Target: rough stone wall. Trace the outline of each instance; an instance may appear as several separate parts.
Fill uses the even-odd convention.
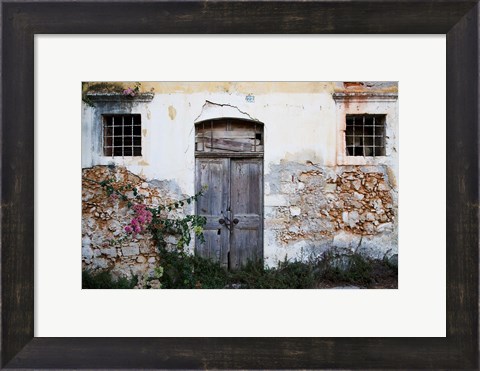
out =
[[[375,259],[395,258],[398,252],[397,232],[398,198],[396,180],[388,166],[342,166],[332,167],[286,161],[276,165],[271,165],[265,176],[265,233],[266,263],[272,265],[286,256],[290,258],[306,258],[319,255],[332,248],[346,253],[355,252]],[[172,181],[146,181],[121,167],[97,166],[82,170],[82,268],[95,271],[110,270],[114,276],[152,276],[154,268],[160,264],[157,251],[147,234],[140,234],[135,237],[127,236],[124,230],[134,216],[126,201],[106,196],[105,191],[98,183],[106,179],[115,178],[114,187],[121,187],[129,184],[137,188],[143,203],[150,205],[165,205],[185,197]],[[189,204],[185,209],[172,212],[181,215],[193,212]],[[177,241],[174,236],[169,236],[166,241],[173,247]]]
[[[129,184],[138,189],[142,204],[155,206],[169,204],[179,199],[179,191],[172,182],[148,182],[121,167],[96,166],[82,170],[82,268],[95,271],[110,270],[115,277],[136,275],[141,277],[147,275],[153,275],[153,271],[159,262],[158,253],[148,234],[137,234],[135,238],[125,233],[125,228],[134,217],[133,212],[128,206],[127,202],[116,196],[107,196],[104,189],[98,183],[107,179],[115,179],[114,185],[115,189]],[[167,244],[175,245],[177,241],[174,236],[168,236]],[[128,197],[133,197],[133,190],[124,192]],[[177,213],[190,212],[190,210],[177,210],[171,214]]]
[[[290,162],[285,162],[278,165],[272,165],[266,177],[266,195],[269,204],[274,206],[266,207],[265,229],[269,243],[278,245],[288,257],[306,257],[319,254],[331,248],[359,253],[369,257],[380,259],[397,254],[397,201],[396,182],[392,173],[387,166],[352,166],[322,167],[311,164],[301,164]]]

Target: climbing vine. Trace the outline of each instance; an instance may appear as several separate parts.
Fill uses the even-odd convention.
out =
[[[109,178],[102,181],[98,181],[84,177],[83,180],[100,185],[103,189],[107,197],[113,202],[124,201],[133,214],[131,220],[123,227],[124,233],[120,238],[110,240],[110,245],[115,245],[120,244],[129,238],[134,238],[138,235],[143,234],[150,234],[156,244],[160,248],[164,248],[166,244],[165,238],[170,235],[178,236],[177,248],[182,249],[190,244],[193,233],[199,240],[202,244],[204,242],[203,229],[207,218],[195,215],[188,215],[180,217],[172,217],[170,212],[178,209],[197,200],[206,190],[206,186],[200,191],[194,195],[165,205],[148,205],[144,203],[144,198],[139,192],[137,188],[131,184],[122,185],[122,186],[117,185],[114,178]]]

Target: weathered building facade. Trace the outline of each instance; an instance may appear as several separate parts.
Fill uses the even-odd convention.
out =
[[[263,259],[266,264],[273,265],[286,258],[305,259],[331,249],[358,253],[378,259],[396,257],[398,251],[398,85],[391,82],[142,82],[134,92],[132,83],[84,83],[82,115],[82,165],[84,178],[99,179],[108,175],[136,184],[151,204],[169,202],[195,193],[205,185],[209,188],[195,205],[187,205],[179,212],[199,214],[208,218],[204,233],[206,242],[190,248],[233,269],[249,259]],[[82,255],[84,268],[115,269],[123,273],[141,273],[153,268],[158,262],[154,246],[147,240],[132,239],[119,246],[107,246],[105,242],[122,234],[128,215],[125,207],[109,205],[108,200],[101,199],[101,189],[97,184],[83,180],[83,197]]]

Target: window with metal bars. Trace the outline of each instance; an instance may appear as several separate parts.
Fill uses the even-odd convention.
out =
[[[102,114],[103,126],[103,150],[104,156],[118,157],[133,156],[141,156],[142,152],[141,129],[141,114]]]
[[[385,131],[386,115],[371,115],[361,114],[359,115],[346,115],[346,128],[345,132],[346,146],[346,156],[364,156],[366,157],[385,156]]]

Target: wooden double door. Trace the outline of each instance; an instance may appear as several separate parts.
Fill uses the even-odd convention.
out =
[[[196,214],[207,218],[207,222],[204,231],[205,243],[196,242],[196,254],[218,262],[226,268],[233,270],[245,265],[249,261],[263,261],[263,158],[255,157],[222,157],[208,158],[196,157],[196,190],[199,191],[204,185],[208,186],[207,191],[196,201]]]

